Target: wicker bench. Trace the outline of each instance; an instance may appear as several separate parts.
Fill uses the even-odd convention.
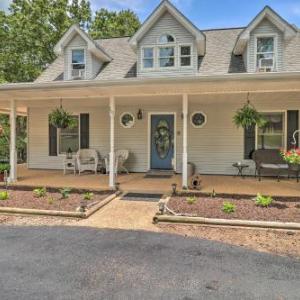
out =
[[[260,182],[262,173],[263,172],[270,176],[276,176],[278,181],[279,181],[280,177],[283,173],[288,174],[289,174],[289,167],[283,159],[281,155],[279,150],[271,149],[259,149],[254,152],[252,157],[255,163],[255,177],[257,174]]]

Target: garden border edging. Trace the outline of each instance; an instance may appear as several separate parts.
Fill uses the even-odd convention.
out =
[[[156,224],[160,222],[177,223],[200,224],[211,225],[228,226],[251,227],[258,228],[277,229],[300,230],[300,223],[288,222],[261,221],[242,220],[228,219],[217,219],[213,218],[195,217],[180,216],[162,215],[157,215],[153,217],[153,222]]]
[[[2,213],[6,214],[27,215],[48,216],[66,217],[73,218],[80,218],[84,219],[89,217],[101,208],[108,204],[110,202],[118,196],[121,195],[119,191],[110,195],[96,205],[92,207],[89,211],[85,212],[75,212],[48,210],[31,209],[21,208],[0,207],[0,214]]]

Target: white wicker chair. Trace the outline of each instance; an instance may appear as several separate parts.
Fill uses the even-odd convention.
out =
[[[97,173],[97,169],[99,161],[99,159],[97,151],[93,149],[82,149],[78,151],[76,155],[76,159],[77,167],[79,172],[79,176],[83,171],[91,171],[95,172],[96,175]]]
[[[129,155],[129,151],[127,150],[117,150],[115,153],[115,164],[114,162],[115,173],[121,173],[122,171],[128,174],[130,173],[124,165],[125,163],[128,159]],[[110,173],[109,172],[109,156],[106,156],[105,159],[106,174]]]

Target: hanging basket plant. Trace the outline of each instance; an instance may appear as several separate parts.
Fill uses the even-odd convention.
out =
[[[70,113],[63,109],[63,107],[62,107],[54,109],[50,114],[49,117],[50,124],[56,127],[57,128],[63,129],[66,128],[72,128],[74,125],[74,119]]]
[[[263,116],[258,112],[252,104],[248,101],[242,108],[237,111],[233,118],[234,123],[238,128],[241,127],[245,129],[248,129],[256,125],[261,128],[265,126],[267,122]]]

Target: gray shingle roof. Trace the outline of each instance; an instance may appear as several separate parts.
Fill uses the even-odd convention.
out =
[[[245,72],[245,67],[242,57],[233,55],[232,53],[237,37],[243,29],[244,28],[228,29],[204,30],[206,37],[206,51],[205,56],[199,58],[199,76],[206,75],[234,73],[238,73]],[[130,47],[128,42],[130,38],[128,37],[121,38],[117,38],[96,40],[96,43],[100,46],[112,57],[112,61],[105,64],[95,78],[95,80],[116,80],[136,77],[136,71],[137,55]],[[63,58],[61,55],[36,79],[36,82],[45,82],[50,81],[63,80],[63,73],[64,69]]]

